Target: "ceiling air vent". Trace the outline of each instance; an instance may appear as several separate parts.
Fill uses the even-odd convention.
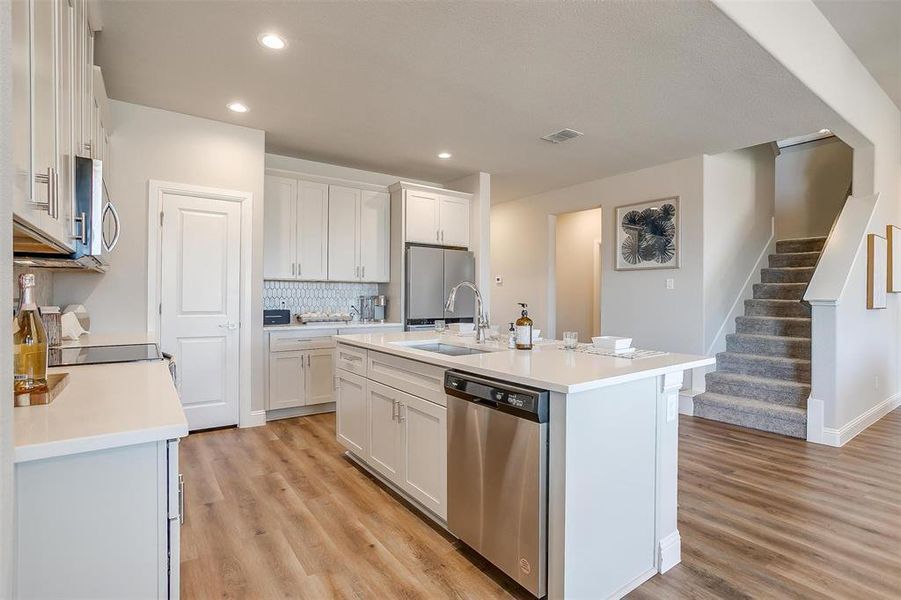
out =
[[[575,130],[566,128],[549,134],[542,137],[541,139],[556,144],[561,143],[583,135],[583,133]]]

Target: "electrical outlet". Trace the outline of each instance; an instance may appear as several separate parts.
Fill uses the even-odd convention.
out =
[[[498,286],[502,286],[503,284],[503,278],[499,276],[496,276],[495,279],[495,284]]]
[[[669,290],[674,290],[674,278],[666,278],[665,283],[666,289]]]

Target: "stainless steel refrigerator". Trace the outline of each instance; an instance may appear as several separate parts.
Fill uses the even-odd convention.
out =
[[[435,320],[442,319],[449,323],[460,322],[473,322],[475,315],[475,295],[469,288],[461,288],[457,293],[454,313],[445,312],[445,302],[452,287],[463,281],[474,282],[475,274],[474,253],[463,250],[455,250],[424,246],[411,245],[406,248],[406,292],[405,326],[407,330],[433,328]]]

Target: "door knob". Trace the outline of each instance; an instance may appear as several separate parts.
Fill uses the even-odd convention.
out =
[[[221,324],[217,327],[229,330],[233,330],[237,329],[237,324],[232,322],[230,322],[226,324]]]

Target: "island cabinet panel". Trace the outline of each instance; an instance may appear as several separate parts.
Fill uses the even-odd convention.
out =
[[[447,515],[447,490],[446,413],[443,385],[444,368],[379,352],[366,351],[339,342],[336,351],[338,363],[358,369],[361,356],[366,359],[364,372],[368,378],[339,369],[337,398],[338,440],[360,460],[434,518],[444,522]],[[356,423],[362,418],[365,423],[366,440],[355,439],[349,422]],[[360,414],[357,395],[361,390],[365,397],[365,410]],[[344,377],[351,378],[351,383],[345,383]]]
[[[16,464],[17,539],[16,598],[178,598],[179,555],[182,491],[178,469],[178,442],[165,440],[20,463]]]
[[[338,369],[335,376],[336,418],[336,430],[337,440],[349,450],[363,459],[368,451],[368,417],[366,407],[366,394],[367,382],[365,378],[353,373]]]
[[[369,448],[366,458],[369,465],[397,485],[402,485],[403,476],[402,469],[403,461],[400,416],[400,392],[370,380],[368,383],[367,397]]]
[[[443,519],[447,519],[447,461],[446,457],[447,437],[447,411],[445,407],[401,392],[400,417],[403,459],[401,487],[423,505]]]

